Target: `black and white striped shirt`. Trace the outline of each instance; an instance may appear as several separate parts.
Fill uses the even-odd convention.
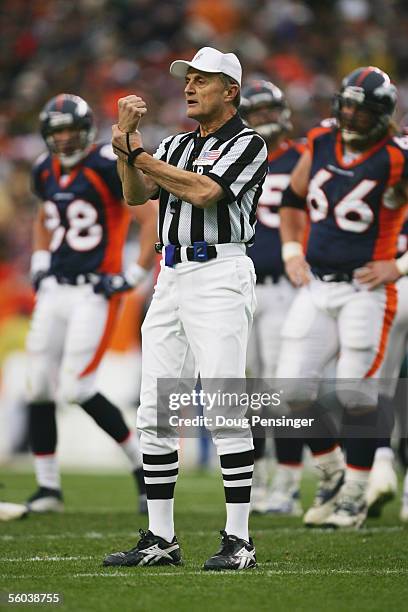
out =
[[[257,204],[267,171],[267,151],[265,142],[257,133],[244,125],[239,115],[235,114],[231,119],[215,132],[205,137],[200,137],[199,128],[195,131],[171,136],[162,141],[154,157],[179,168],[191,171],[208,176],[222,186],[225,196],[213,206],[205,209],[200,209],[178,198],[164,189],[160,189],[159,236],[161,243],[186,246],[198,241],[205,241],[209,244],[234,243],[253,243]]]

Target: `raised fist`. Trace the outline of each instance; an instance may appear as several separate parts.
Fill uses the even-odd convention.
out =
[[[118,100],[118,127],[124,132],[134,132],[137,130],[140,120],[147,111],[146,103],[143,99],[135,95],[129,95]]]

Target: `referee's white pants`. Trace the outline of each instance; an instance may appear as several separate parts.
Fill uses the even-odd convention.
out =
[[[199,372],[202,379],[222,379],[245,378],[246,350],[256,304],[255,291],[255,274],[252,262],[244,253],[237,255],[237,250],[230,249],[235,253],[228,257],[228,251],[221,257],[204,263],[192,262],[183,262],[172,268],[164,266],[163,261],[151,304],[142,327],[142,367],[141,404],[138,411],[137,426],[141,433],[141,450],[147,454],[165,454],[179,449],[179,439],[170,427],[166,435],[157,436],[157,378],[193,378]],[[219,455],[247,451],[253,448],[252,434],[249,428],[244,428],[230,437],[225,429],[212,428],[211,433]],[[237,406],[236,418],[243,417],[246,407]]]

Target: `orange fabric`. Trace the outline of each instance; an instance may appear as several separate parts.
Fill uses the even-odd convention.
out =
[[[90,362],[80,374],[79,379],[95,371],[99,365],[108,346],[117,318],[121,301],[121,295],[114,295],[109,299],[108,314],[103,335],[94,355]]]
[[[372,377],[377,371],[383,362],[390,329],[397,310],[398,298],[397,290],[395,284],[385,284],[386,298],[386,303],[381,334],[379,346],[377,353],[371,366],[365,375],[364,378]]]
[[[308,132],[307,137],[307,144],[305,148],[308,148],[313,155],[313,153],[314,143],[315,139],[324,134],[328,133],[332,131],[332,127],[327,127],[320,126],[313,128]]]
[[[118,352],[125,352],[141,346],[141,335],[140,331],[142,322],[145,299],[144,295],[137,291],[133,291],[125,294],[123,302],[123,306],[120,313],[109,344],[109,349]]]
[[[401,230],[406,215],[407,207],[406,205],[396,210],[391,210],[381,206],[379,217],[379,230],[375,244],[373,256],[373,260],[381,260],[392,259],[396,256],[398,236]],[[402,174],[405,162],[405,158],[401,150],[389,144],[386,148],[390,159],[390,172],[388,182],[388,186],[392,186],[398,183],[401,179]]]
[[[108,187],[99,174],[90,168],[84,168],[83,172],[95,189],[99,194],[104,206],[107,230],[107,244],[104,259],[98,271],[108,273],[120,273],[122,266],[122,253],[126,238],[131,217],[128,209],[124,206],[122,202],[114,198]]]
[[[389,144],[386,148],[389,156],[390,162],[390,177],[389,175],[388,185],[392,186],[398,183],[401,179],[405,163],[405,157],[400,149]]]

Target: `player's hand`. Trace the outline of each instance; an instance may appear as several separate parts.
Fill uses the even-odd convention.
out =
[[[287,275],[294,286],[299,287],[306,285],[310,282],[310,269],[303,255],[295,255],[288,260],[285,264],[285,268]]]
[[[395,282],[400,278],[401,274],[396,264],[396,260],[384,260],[380,261],[373,261],[369,262],[363,267],[356,270],[354,274],[355,280],[366,287],[368,289],[374,289],[383,284]]]
[[[131,290],[144,281],[148,274],[147,270],[137,264],[133,264],[122,274],[103,274],[99,276],[97,281],[93,285],[94,292],[102,294],[108,299],[114,294],[126,292]]]
[[[45,271],[38,271],[34,273],[31,274],[31,283],[34,290],[37,293],[40,287],[42,281],[50,274],[48,270],[43,270]]]
[[[140,120],[147,111],[147,107],[145,101],[141,98],[135,95],[129,95],[118,100],[118,125],[123,132],[134,132],[137,130]]]

